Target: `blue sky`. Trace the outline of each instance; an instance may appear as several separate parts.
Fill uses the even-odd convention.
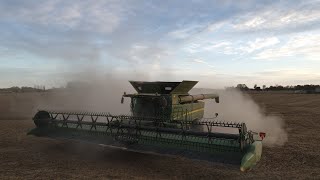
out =
[[[199,80],[202,87],[222,87],[245,83],[250,86],[263,84],[270,85],[281,84],[285,85],[304,84],[320,84],[320,0],[298,1],[262,1],[244,0],[240,1],[216,0],[169,1],[99,0],[92,1],[78,0],[53,0],[43,1],[31,0],[27,1],[9,0],[1,0],[0,5],[0,87],[44,85],[49,86],[63,86],[66,82],[87,75],[115,76],[123,79],[156,80]]]

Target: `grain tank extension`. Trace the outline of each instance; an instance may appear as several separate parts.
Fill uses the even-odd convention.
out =
[[[231,122],[225,122],[218,119],[218,113],[213,113],[211,118],[204,118],[205,99],[212,99],[219,104],[219,96],[216,94],[204,94],[190,95],[189,92],[197,83],[197,81],[167,82],[153,82],[129,81],[138,93],[130,94],[124,93],[121,99],[121,103],[130,99],[130,105],[131,115],[113,115],[109,113],[99,112],[75,112],[59,111],[39,110],[33,118],[36,128],[30,131],[29,134],[54,138],[64,138],[92,142],[109,146],[136,151],[149,152],[154,152],[164,154],[184,155],[188,156],[197,157],[208,160],[228,162],[239,164],[242,171],[250,170],[260,159],[262,151],[262,140],[265,136],[265,133],[256,133],[247,130],[245,123]]]

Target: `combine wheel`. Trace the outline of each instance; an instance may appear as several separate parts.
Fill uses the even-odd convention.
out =
[[[47,127],[49,123],[50,119],[51,121],[50,114],[46,111],[40,111],[36,113],[33,119],[36,126],[39,127]]]

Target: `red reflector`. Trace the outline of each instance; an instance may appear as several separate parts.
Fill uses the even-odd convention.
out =
[[[266,134],[267,133],[261,132],[260,131],[259,135],[262,140],[265,138]]]

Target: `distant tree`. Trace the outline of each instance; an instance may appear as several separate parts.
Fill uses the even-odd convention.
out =
[[[256,83],[254,86],[254,90],[259,91],[262,89],[258,86],[257,85]]]
[[[257,84],[255,84],[254,87],[255,90],[257,88]]]
[[[14,93],[20,92],[20,88],[16,86],[9,88],[8,90],[12,92],[16,92]]]
[[[250,89],[245,85],[247,84],[239,84],[235,87],[240,90],[245,90],[243,91],[248,90]]]
[[[264,91],[266,89],[266,85],[263,85],[262,88]]]

